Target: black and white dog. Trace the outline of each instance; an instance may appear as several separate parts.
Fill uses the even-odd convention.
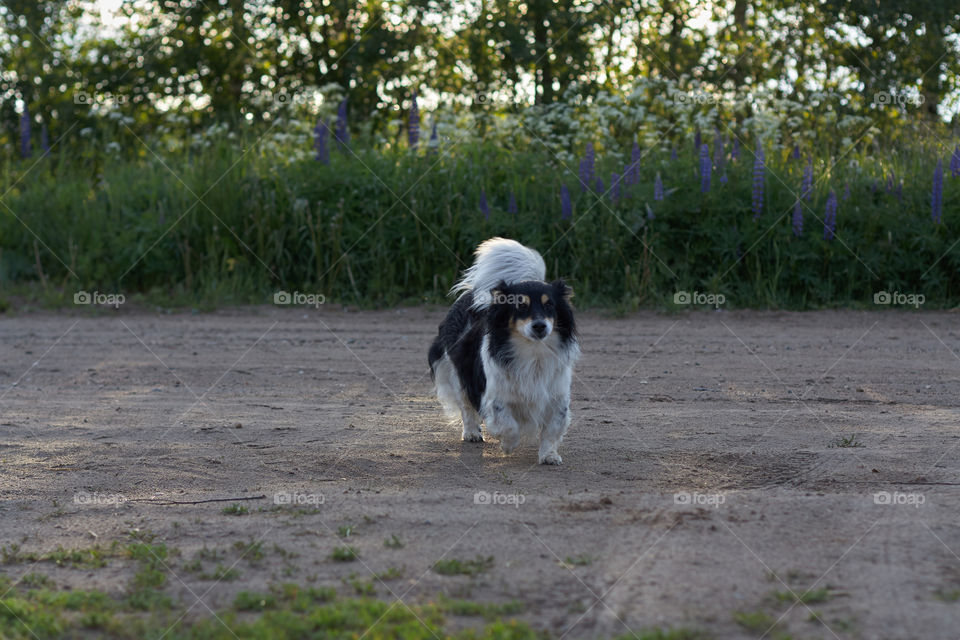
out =
[[[461,420],[463,441],[482,442],[481,421],[490,435],[499,438],[502,450],[510,454],[523,440],[539,441],[539,463],[558,464],[562,461],[557,449],[571,422],[569,404],[573,367],[580,353],[571,303],[572,289],[561,280],[545,283],[545,264],[539,253],[512,240],[492,237],[477,248],[474,262],[450,292],[460,295],[448,313],[429,352],[429,363],[439,399],[450,419]]]

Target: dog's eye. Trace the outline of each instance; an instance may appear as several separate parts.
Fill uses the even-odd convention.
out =
[[[544,308],[548,310],[553,308],[555,306],[554,305],[553,301],[548,299],[544,304]]]

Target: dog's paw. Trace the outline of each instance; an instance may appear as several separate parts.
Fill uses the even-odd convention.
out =
[[[561,464],[562,460],[561,456],[555,452],[551,452],[544,455],[540,456],[539,463],[545,465],[557,465]]]
[[[479,431],[475,433],[464,433],[462,436],[462,440],[465,442],[482,442],[484,441],[483,437]]]

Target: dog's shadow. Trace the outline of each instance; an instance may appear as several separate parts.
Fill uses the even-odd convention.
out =
[[[459,457],[460,463],[475,472],[489,471],[494,469],[507,470],[511,468],[524,469],[528,468],[531,463],[537,464],[536,449],[529,451],[524,448],[507,455],[501,451],[499,443],[496,439],[491,438],[482,442],[460,442]]]

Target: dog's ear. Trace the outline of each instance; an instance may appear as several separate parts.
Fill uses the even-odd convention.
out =
[[[573,288],[567,285],[563,279],[558,279],[551,283],[551,285],[554,289],[558,297],[562,298],[569,303],[574,295]]]
[[[491,305],[500,304],[497,300],[502,300],[506,294],[508,286],[504,279],[502,280],[489,292],[490,296]]]

